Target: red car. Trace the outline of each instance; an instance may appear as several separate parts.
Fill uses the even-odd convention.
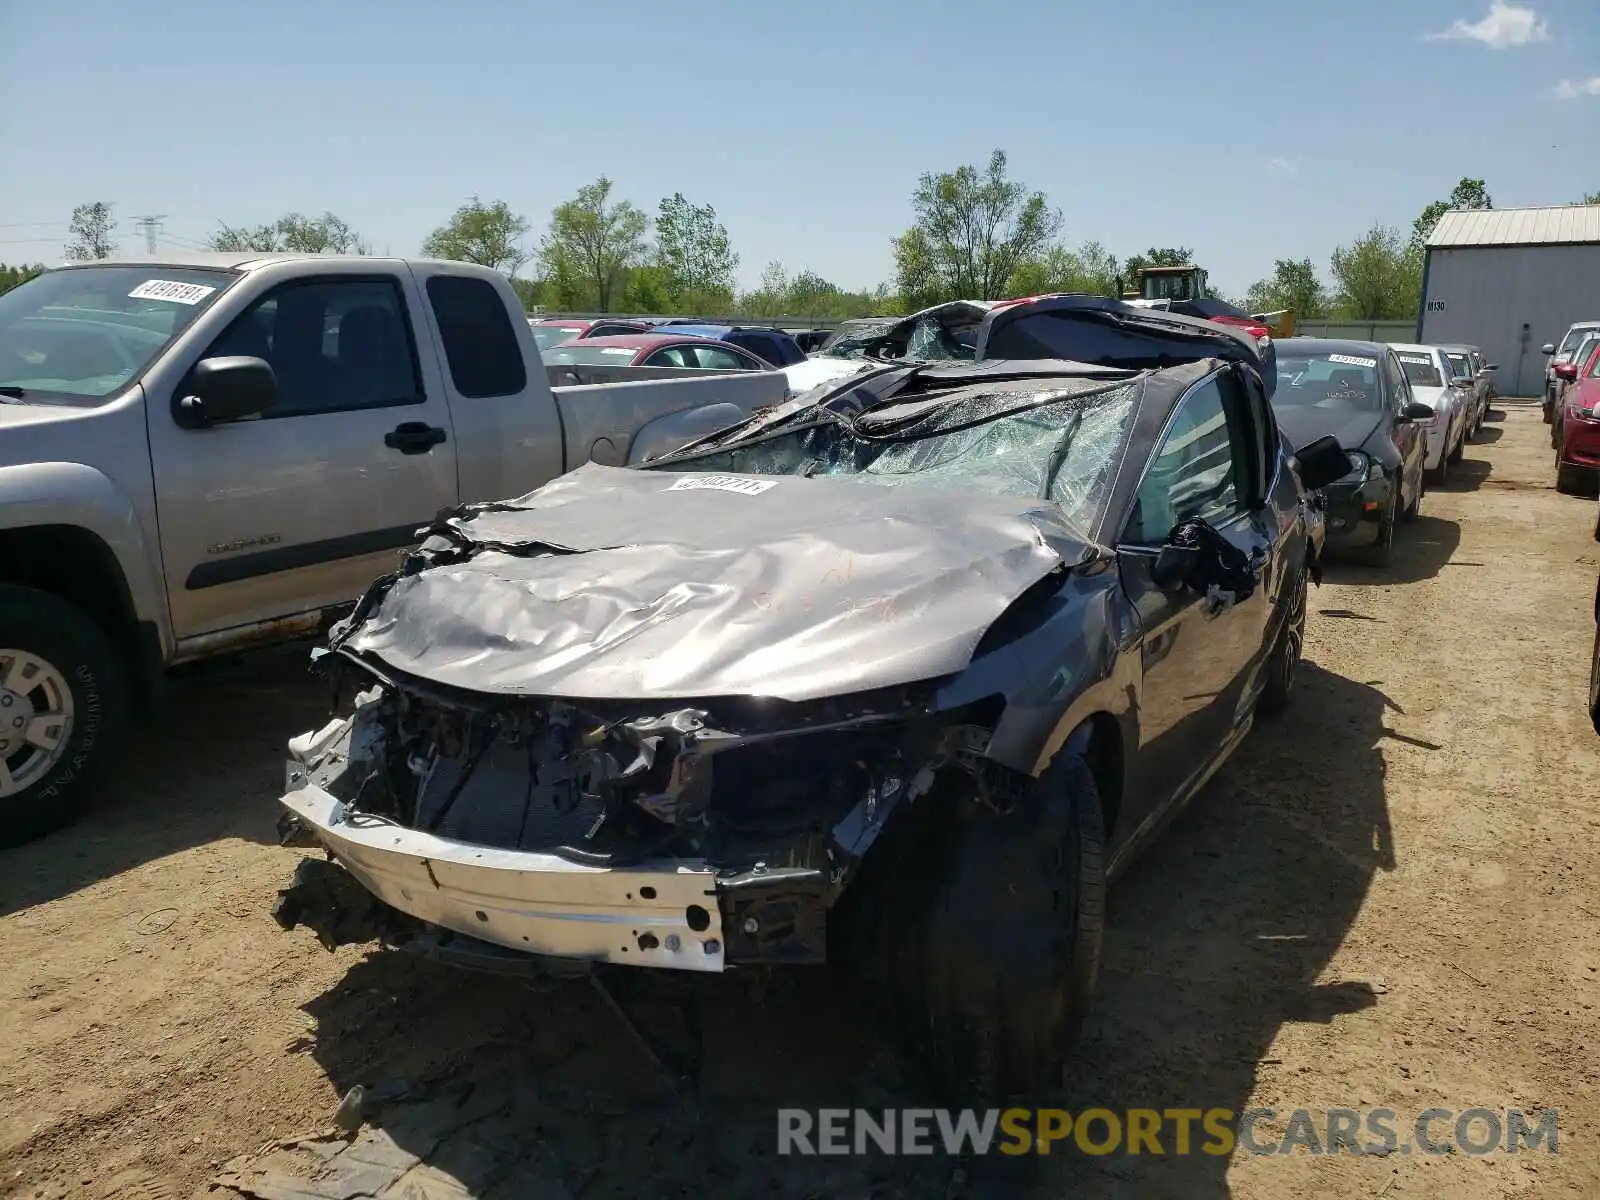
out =
[[[771,365],[749,352],[725,342],[701,337],[663,333],[636,333],[599,337],[583,337],[540,349],[546,366],[659,366],[730,370],[772,370]]]
[[[1556,369],[1569,381],[1561,395],[1561,410],[1559,423],[1554,423],[1556,442],[1556,487],[1559,492],[1592,494],[1600,477],[1600,342],[1596,342],[1583,361],[1558,365]]]

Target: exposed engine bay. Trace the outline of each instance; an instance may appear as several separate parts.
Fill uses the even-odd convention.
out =
[[[980,757],[991,731],[958,713],[933,713],[903,688],[862,698],[788,705],[738,700],[631,716],[603,705],[548,701],[481,703],[390,684],[359,693],[354,715],[292,742],[289,808],[302,833],[310,832],[380,899],[411,915],[509,949],[632,964],[719,970],[731,963],[816,963],[825,959],[827,917],[895,810],[928,794],[939,782],[960,782],[963,793],[1000,807],[1010,803],[1029,778]],[[461,908],[418,906],[413,888],[385,886],[395,860],[364,870],[360,839],[340,852],[339,826],[396,847],[407,843],[385,831],[414,833],[420,883],[442,890],[441,847],[486,864],[460,894],[476,898]],[[590,872],[607,877],[623,895],[619,913],[580,898]],[[650,906],[691,879],[691,893],[662,933],[650,919]],[[296,809],[295,789],[324,792],[332,804]]]

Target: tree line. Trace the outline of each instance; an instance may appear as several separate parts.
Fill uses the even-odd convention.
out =
[[[794,273],[778,260],[767,264],[756,287],[741,291],[734,278],[741,260],[713,206],[676,193],[659,201],[653,215],[616,193],[613,181],[602,176],[553,209],[536,242],[528,241],[533,224],[505,200],[473,196],[422,241],[421,254],[476,263],[507,274],[525,307],[567,311],[737,314],[757,318],[788,316],[828,319],[909,312],[951,299],[1001,299],[1056,291],[1117,295],[1147,266],[1187,265],[1194,261],[1188,246],[1153,247],[1120,259],[1096,239],[1070,245],[1062,237],[1062,216],[1045,195],[1010,177],[1006,154],[997,148],[983,167],[971,165],[920,175],[910,195],[912,224],[891,240],[895,277],[869,289],[850,291],[806,268]],[[1462,178],[1447,198],[1428,204],[1407,231],[1379,224],[1335,248],[1323,275],[1309,257],[1277,259],[1271,276],[1254,282],[1235,303],[1253,313],[1292,308],[1298,317],[1371,320],[1412,318],[1419,311],[1425,240],[1445,211],[1494,207],[1483,179]],[[212,250],[371,254],[372,246],[354,227],[331,211],[315,217],[291,211],[264,225],[221,225],[205,242]],[[99,200],[73,209],[65,256],[80,261],[109,257],[117,247],[113,204]],[[0,266],[0,293],[43,269],[41,265]],[[1600,192],[1575,203],[1600,203]]]

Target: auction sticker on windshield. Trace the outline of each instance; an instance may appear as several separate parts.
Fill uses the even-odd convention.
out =
[[[1369,368],[1377,367],[1377,360],[1369,357],[1353,356],[1335,353],[1327,355],[1328,361],[1338,363]]]
[[[1431,366],[1433,365],[1431,358],[1425,355],[1401,354],[1398,357],[1405,362]]]
[[[776,481],[766,481],[722,475],[705,475],[701,476],[687,476],[676,481],[667,490],[673,491],[696,490],[717,490],[733,492],[749,495],[758,495],[775,486]]]
[[[212,286],[164,280],[149,280],[135,287],[129,294],[129,298],[161,300],[194,306],[218,289]]]

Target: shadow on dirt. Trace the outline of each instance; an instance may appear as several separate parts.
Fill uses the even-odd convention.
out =
[[[1430,480],[1428,487],[1429,493],[1464,493],[1476,491],[1492,474],[1492,465],[1484,459],[1464,458],[1463,460],[1450,466],[1447,481],[1441,484]]]
[[[1357,549],[1330,549],[1325,559],[1324,580],[1331,583],[1385,586],[1416,582],[1432,578],[1448,565],[1460,542],[1460,527],[1457,522],[1428,514],[1426,508],[1415,521],[1397,524],[1391,564],[1385,567],[1369,566],[1359,561]]]
[[[167,698],[152,720],[131,730],[127,747],[88,812],[75,824],[26,845],[0,851],[0,915],[57,898],[141,864],[225,836],[275,843],[276,799],[282,789],[286,742],[290,736],[327,721],[329,689],[308,670],[309,643],[294,643],[200,664],[169,677]]]
[[[231,1166],[221,1179],[244,1196],[286,1194],[286,1181],[339,1164],[382,1163],[397,1193],[442,1170],[485,1200],[521,1195],[604,1197],[651,1195],[933,1197],[1091,1194],[1190,1197],[1226,1196],[1227,1158],[1206,1154],[1092,1158],[1059,1143],[1050,1159],[915,1157],[779,1156],[777,1108],[900,1108],[931,1103],[891,1036],[894,1018],[820,967],[773,974],[762,992],[750,980],[614,971],[604,977],[626,1019],[586,980],[544,984],[460,972],[393,952],[368,957],[306,1008],[318,1027],[307,1045],[339,1094],[363,1084],[369,1125],[353,1143],[326,1142]],[[1244,1108],[1259,1073],[1294,1069],[1261,1062],[1285,1022],[1324,1022],[1382,1001],[1366,980],[1314,983],[1346,933],[1376,872],[1394,867],[1379,745],[1391,705],[1377,686],[1350,681],[1307,663],[1289,714],[1254,731],[1232,762],[1113,892],[1099,997],[1062,1095],[1034,1102],[1078,1108]],[[698,1082],[680,1077],[681,1062],[699,1062]],[[330,1114],[306,1113],[306,1130],[325,1124]]]

